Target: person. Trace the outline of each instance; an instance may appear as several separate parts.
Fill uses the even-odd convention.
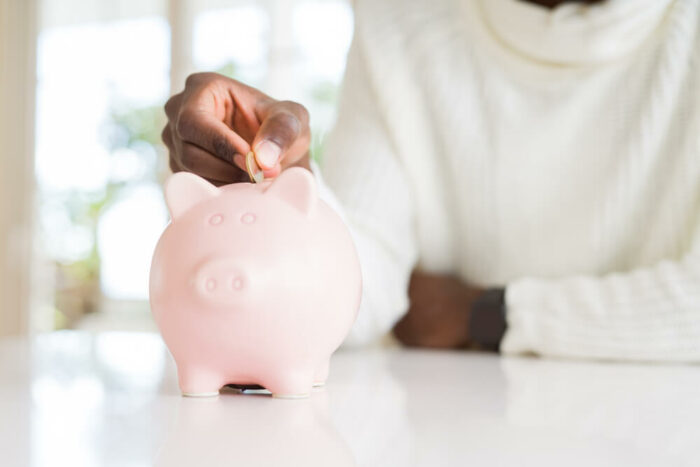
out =
[[[320,170],[309,159],[309,114],[299,103],[276,100],[235,80],[211,73],[195,73],[165,107],[169,121],[163,133],[173,171],[190,170],[218,184],[247,180],[243,156],[252,148],[258,165],[269,179],[294,164],[313,170],[322,197],[344,217],[355,239],[362,267],[364,288],[359,317],[346,343],[360,345],[378,341],[391,329],[399,341],[409,346],[498,349],[505,354],[533,354],[555,357],[648,361],[700,362],[700,2],[693,0],[614,0],[578,3],[506,0],[357,0],[354,4],[356,22],[334,131],[328,137]]]

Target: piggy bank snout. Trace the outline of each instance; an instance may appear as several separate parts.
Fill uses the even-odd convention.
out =
[[[236,264],[236,261],[231,259],[214,259],[206,262],[200,266],[194,276],[194,286],[197,294],[204,299],[220,302],[228,301],[245,292],[249,286],[249,277],[244,273],[243,268]]]

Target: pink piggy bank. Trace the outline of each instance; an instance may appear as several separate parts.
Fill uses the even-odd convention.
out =
[[[175,174],[166,182],[165,195],[172,221],[161,236],[154,253],[150,278],[150,300],[152,312],[163,337],[176,362],[181,392],[188,396],[212,396],[225,384],[261,385],[278,397],[305,397],[313,386],[323,384],[327,378],[330,356],[339,347],[355,320],[361,295],[361,273],[355,248],[348,230],[339,216],[318,197],[315,178],[303,168],[290,168],[275,179],[258,184],[240,183],[218,188],[194,174],[183,172]]]

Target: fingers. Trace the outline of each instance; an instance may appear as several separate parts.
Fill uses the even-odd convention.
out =
[[[262,123],[252,144],[258,165],[264,170],[266,176],[274,176],[282,169],[299,161],[307,152],[310,140],[309,120],[308,111],[300,104],[289,101],[276,101],[262,108],[260,115]]]
[[[186,142],[193,144],[207,151],[222,161],[230,164],[234,164],[234,155],[239,154],[246,154],[250,149],[249,144],[223,122],[210,113],[186,108],[178,117],[175,123],[175,129],[179,138]]]
[[[307,154],[310,141],[309,118],[307,110],[301,105],[290,101],[276,101],[263,93],[236,81],[211,73],[200,73],[189,76],[184,91],[171,97],[164,107],[169,123],[162,136],[171,154],[170,166],[173,171],[188,170],[210,179],[229,182],[240,179],[245,167],[245,155],[253,149],[256,165],[262,169],[265,178],[273,178],[289,166],[298,165],[308,166]]]
[[[172,133],[168,125],[162,132],[162,139],[170,151],[170,158],[169,162],[171,170],[175,173],[181,171],[189,171],[197,174],[213,182],[219,182],[218,184],[239,182],[247,178],[247,174],[235,166],[227,163],[213,156],[208,152],[191,143],[185,142],[172,137]]]
[[[177,114],[179,110],[180,104],[182,100],[182,93],[179,93],[172,96],[166,103],[164,107],[166,115],[171,122],[176,120]]]
[[[241,174],[245,174],[239,168],[214,157],[210,153],[195,145],[190,143],[183,142],[180,154],[180,163],[185,170],[192,172],[206,178],[231,183],[240,179]]]

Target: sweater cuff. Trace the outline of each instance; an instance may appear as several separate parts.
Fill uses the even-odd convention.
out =
[[[506,296],[505,295],[507,330],[501,343],[500,351],[505,354],[513,354],[536,353],[539,341],[535,316],[543,310],[544,304],[542,300],[544,285],[543,281],[535,279],[523,279],[508,285]]]

